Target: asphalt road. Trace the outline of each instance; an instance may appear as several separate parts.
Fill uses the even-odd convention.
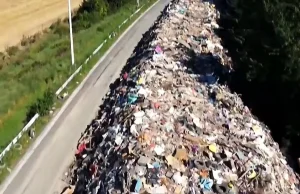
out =
[[[50,194],[59,193],[62,185],[61,178],[67,167],[71,162],[75,152],[77,142],[81,134],[94,117],[103,97],[107,91],[109,84],[115,80],[140,39],[153,23],[170,0],[161,0],[138,20],[119,40],[110,50],[107,55],[103,59],[99,61],[94,69],[74,93],[67,101],[65,105],[57,115],[52,120],[37,140],[7,179],[1,186],[0,193],[7,194]]]

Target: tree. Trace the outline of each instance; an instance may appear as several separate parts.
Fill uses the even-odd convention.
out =
[[[222,38],[225,45],[229,50],[234,63],[235,72],[232,74],[231,83],[232,88],[242,94],[246,103],[250,105],[260,118],[270,126],[276,140],[280,142],[284,139],[289,139],[291,147],[299,147],[300,119],[300,51],[300,30],[300,10],[300,1],[294,0],[227,0],[226,3],[220,6],[221,16],[219,23],[222,28],[219,33]],[[299,149],[289,149],[295,151],[295,156],[300,154]]]

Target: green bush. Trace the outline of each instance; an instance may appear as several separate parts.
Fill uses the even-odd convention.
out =
[[[54,103],[55,96],[51,89],[47,89],[42,97],[40,98],[33,104],[29,107],[26,117],[26,122],[29,122],[32,117],[37,113],[39,113],[40,116],[43,116],[48,115],[49,112]]]
[[[105,0],[84,0],[79,10],[78,11],[79,14],[85,11],[89,13],[91,13],[95,12],[99,13],[99,16],[102,17],[106,15],[107,15],[108,7],[108,2]]]
[[[58,19],[57,21],[50,25],[52,26],[48,27],[52,30],[53,30],[62,23],[61,19]]]
[[[99,26],[99,28],[98,26],[96,30],[99,32],[104,32],[104,28],[101,26]]]
[[[68,33],[69,31],[69,27],[64,21],[63,23],[61,19],[58,19],[57,21],[50,26],[50,28],[53,32],[55,34],[59,34],[57,35],[62,36]]]
[[[92,25],[93,24],[97,22],[103,18],[108,14],[110,8],[108,2],[105,0],[84,0],[82,4],[78,10],[74,18],[73,19],[74,32],[77,32],[91,27]]]
[[[90,28],[92,25],[91,20],[88,18],[91,18],[90,14],[88,12],[84,11],[84,12],[77,16],[73,25],[74,29],[74,32],[77,32],[81,30]]]
[[[30,37],[27,37],[23,35],[21,42],[21,46],[28,46],[30,42]]]
[[[6,65],[6,61],[4,60],[6,60],[6,56],[5,53],[1,52],[0,53],[0,70]]]
[[[19,50],[20,49],[16,46],[12,46],[7,48],[6,47],[6,51],[9,56],[12,56],[16,55]]]

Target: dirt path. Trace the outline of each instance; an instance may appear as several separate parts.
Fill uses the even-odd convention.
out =
[[[19,43],[23,36],[33,35],[35,33],[47,27],[53,23],[57,18],[62,17],[67,15],[68,7],[68,0],[0,0],[0,50],[4,50],[8,46],[14,45]],[[73,9],[78,7],[83,0],[72,0],[72,7]]]

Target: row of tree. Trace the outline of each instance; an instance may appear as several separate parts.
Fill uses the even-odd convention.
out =
[[[236,91],[242,94],[244,100],[259,118],[265,122],[271,129],[274,137],[295,161],[295,157],[300,157],[300,121],[300,21],[300,0],[225,0],[216,4],[222,14],[219,23],[222,28],[218,31],[233,60],[235,72],[230,75],[230,86]]]
[[[75,23],[73,23],[75,31],[77,31],[91,27],[94,23],[98,22],[102,19],[109,14],[117,11],[123,6],[127,4],[136,4],[136,0],[84,0],[81,5],[73,19]]]

